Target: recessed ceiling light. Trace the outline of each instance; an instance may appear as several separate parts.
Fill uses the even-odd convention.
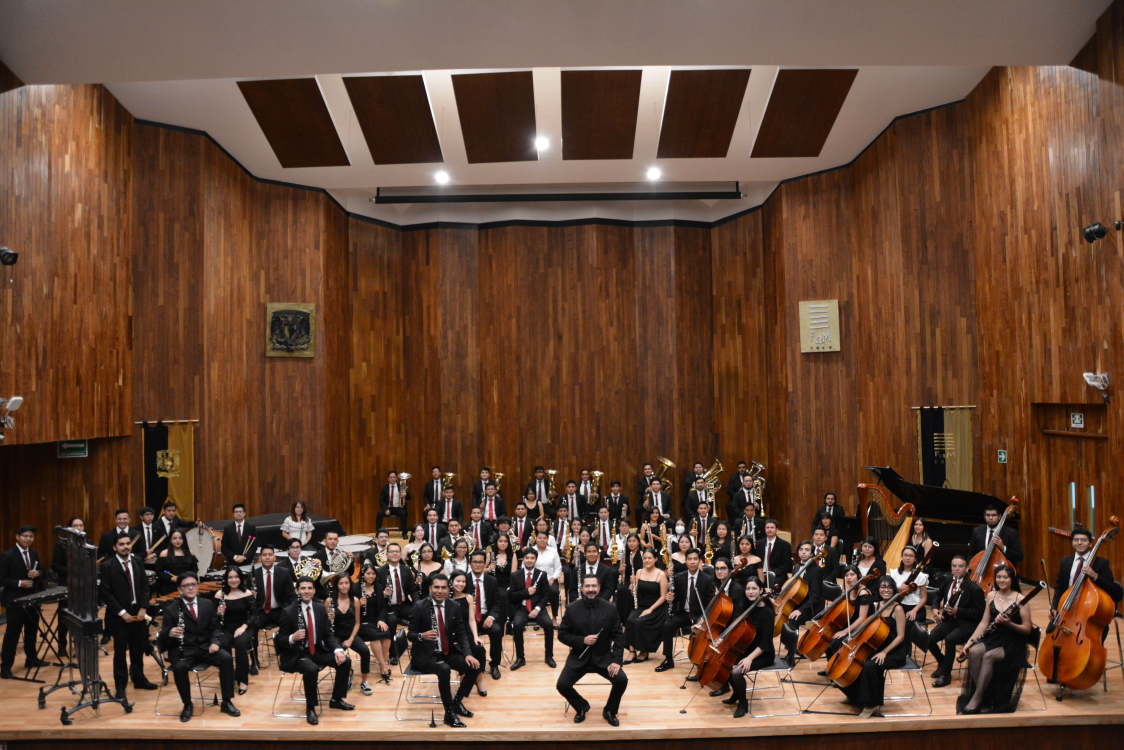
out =
[[[549,147],[549,141],[546,137],[542,136],[535,137],[535,146],[538,151],[546,151]]]
[[[449,182],[450,178],[447,172],[443,171],[439,171],[439,172],[435,174],[435,179],[437,183],[441,184],[445,184]]]
[[[652,167],[647,170],[647,178],[650,180],[658,180],[661,176],[661,170],[656,167]]]

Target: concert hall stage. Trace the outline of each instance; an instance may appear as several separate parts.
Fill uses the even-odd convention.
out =
[[[913,748],[986,747],[1024,750],[1030,743],[1090,747],[1096,742],[1112,743],[1124,722],[1124,681],[1119,670],[1110,671],[1108,693],[1101,686],[1054,701],[1055,688],[1044,684],[1046,710],[1038,690],[1029,672],[1019,712],[1004,715],[959,716],[953,711],[959,683],[939,690],[928,688],[933,708],[932,717],[856,719],[854,710],[840,702],[841,693],[829,687],[810,712],[792,716],[733,720],[733,709],[702,693],[680,714],[697,689],[695,682],[680,690],[687,673],[684,661],[668,673],[653,673],[659,659],[625,667],[631,681],[622,705],[619,728],[608,727],[599,712],[608,688],[596,677],[578,688],[594,706],[583,724],[574,724],[554,686],[567,649],[556,647],[558,671],[542,664],[542,639],[537,635],[527,637],[528,666],[514,673],[503,668],[501,681],[485,678],[486,699],[473,694],[465,703],[476,717],[465,720],[468,729],[452,730],[441,724],[441,712],[436,713],[437,728],[429,728],[429,707],[404,707],[400,715],[415,721],[397,721],[394,714],[403,680],[397,672],[390,686],[376,683],[373,696],[364,696],[355,688],[348,697],[358,708],[353,712],[327,711],[316,728],[299,719],[273,718],[270,710],[280,673],[265,669],[252,681],[249,693],[234,699],[243,716],[231,719],[211,705],[185,725],[176,716],[155,716],[156,692],[129,691],[134,707],[129,715],[111,703],[97,713],[87,709],[74,714],[74,725],[64,728],[59,721],[60,707],[74,705],[74,698],[63,689],[48,696],[46,709],[37,709],[38,685],[15,681],[0,681],[0,739],[11,747],[64,748],[97,748],[245,747],[248,743],[272,746],[315,741],[347,742],[448,742],[535,743],[540,750],[553,743],[642,741],[648,746],[704,740],[711,749],[748,737],[782,737],[788,750],[822,747],[824,734],[839,734],[830,740],[833,750],[909,745]],[[803,708],[822,690],[823,679],[815,674],[823,665],[804,662],[792,672]],[[887,711],[925,713],[924,694],[914,674],[919,702],[887,707]],[[755,702],[755,712],[772,713],[796,709],[794,701]],[[180,705],[171,681],[161,697],[161,710],[178,713]],[[909,692],[896,672],[886,696]],[[112,678],[111,657],[101,657],[102,676]],[[1035,621],[1045,621],[1045,602],[1035,601]],[[145,671],[155,681],[159,672],[150,660]],[[59,671],[55,667],[40,674],[52,682]],[[302,704],[289,703],[282,712],[302,711]],[[923,670],[927,685],[930,681],[931,663]],[[775,684],[775,679],[767,675],[761,684]]]

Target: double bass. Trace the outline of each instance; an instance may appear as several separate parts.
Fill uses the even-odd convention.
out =
[[[777,612],[774,628],[774,637],[780,635],[784,624],[792,613],[803,601],[806,597],[808,592],[808,584],[802,577],[803,573],[811,564],[815,563],[825,554],[826,549],[820,551],[799,567],[781,589],[775,599],[775,605]]]
[[[1014,566],[1005,556],[1002,551],[997,550],[995,544],[1008,518],[1016,508],[1019,502],[1018,498],[1013,496],[995,528],[990,542],[984,550],[974,555],[969,563],[969,567],[972,572],[970,578],[986,592],[992,590],[994,583],[994,572],[996,568],[1006,565],[1014,570]]]
[[[823,656],[837,632],[846,627],[850,620],[851,604],[848,598],[849,592],[879,579],[883,573],[874,567],[868,575],[843,591],[841,595],[827,605],[821,613],[809,621],[807,628],[798,641],[798,652],[806,658],[813,661]]]
[[[773,598],[774,591],[766,588],[757,600],[723,630],[721,634],[709,644],[706,655],[699,669],[698,676],[699,684],[715,690],[721,689],[728,681],[735,665],[741,660],[756,637],[756,628],[748,617],[751,612]]]
[[[1092,582],[1082,570],[1074,584],[1067,590],[1048,626],[1044,641],[1038,653],[1038,668],[1050,681],[1075,690],[1087,689],[1095,684],[1104,673],[1107,653],[1103,643],[1104,630],[1112,620],[1115,612],[1115,604],[1107,593]],[[1114,537],[1119,531],[1121,521],[1116,515],[1109,518],[1111,526],[1099,536],[1088,557],[1090,563],[1095,559],[1102,543]]]
[[[725,581],[705,610],[696,632],[692,634],[689,645],[689,655],[691,663],[701,668],[707,654],[707,647],[715,638],[717,633],[722,631],[727,625],[733,613],[733,600],[726,592],[738,573],[747,566],[743,564],[733,568]]]

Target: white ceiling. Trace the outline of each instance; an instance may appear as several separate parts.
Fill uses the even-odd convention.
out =
[[[439,221],[565,220],[592,217],[639,220],[676,218],[710,221],[760,204],[780,180],[848,163],[897,116],[962,99],[993,65],[1066,65],[1093,33],[1095,21],[1111,0],[939,0],[789,0],[782,2],[719,0],[613,0],[542,2],[527,0],[107,0],[6,0],[0,7],[0,58],[26,83],[104,82],[134,117],[206,131],[257,177],[325,188],[351,211],[400,224]],[[640,182],[654,164],[669,182],[741,181],[743,200],[593,203],[377,205],[368,202],[377,187],[433,185],[433,173],[444,168],[456,185],[598,184]],[[533,70],[537,128],[551,143],[538,162],[468,165],[451,84],[452,73],[499,69]],[[560,69],[610,66],[643,69],[635,147],[632,160],[561,161]],[[446,164],[375,166],[352,111],[342,76],[420,71],[424,76]],[[747,67],[753,70],[728,154],[724,159],[655,159],[669,71],[689,67]],[[315,76],[349,157],[351,167],[282,169],[236,85],[237,79]],[[748,158],[779,67],[858,67],[860,71],[819,158]]]

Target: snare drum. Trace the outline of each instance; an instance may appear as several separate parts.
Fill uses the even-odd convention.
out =
[[[221,532],[214,532],[206,527],[199,527],[184,531],[187,546],[198,560],[198,567],[197,574],[202,578],[209,570],[221,569],[225,560],[220,552],[221,546]]]

